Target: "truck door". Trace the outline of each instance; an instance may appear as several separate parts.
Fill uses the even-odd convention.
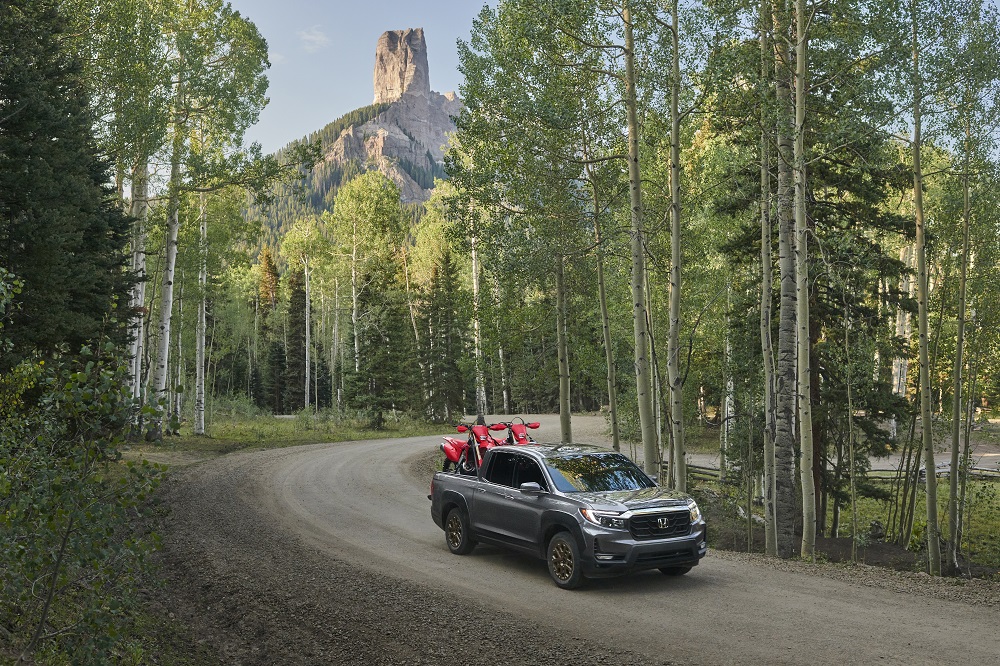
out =
[[[494,449],[491,453],[491,460],[484,479],[486,483],[479,484],[476,493],[473,523],[476,531],[489,534],[512,544],[535,551],[540,538],[541,516],[545,502],[545,495],[523,493],[518,489],[521,483],[536,482],[545,488],[546,482],[538,464],[530,457],[511,452]]]

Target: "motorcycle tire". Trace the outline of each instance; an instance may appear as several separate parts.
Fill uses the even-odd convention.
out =
[[[470,462],[467,456],[464,453],[457,464],[458,470],[461,474],[470,475],[475,475],[477,471],[476,465]]]

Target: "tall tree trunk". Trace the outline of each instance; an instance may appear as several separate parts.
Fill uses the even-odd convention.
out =
[[[672,467],[674,488],[682,492],[686,491],[687,476],[683,416],[683,379],[680,367],[680,313],[682,260],[681,245],[680,149],[680,73],[678,0],[673,0],[671,33],[672,43],[672,71],[670,113],[671,117],[670,159],[671,221],[671,272],[669,302],[668,363],[667,370],[670,393],[670,416],[674,463]]]
[[[898,396],[905,396],[907,380],[909,358],[905,354],[893,360],[892,376],[893,386],[892,392]],[[906,270],[900,280],[900,295],[907,298],[911,292],[911,282],[909,270],[913,262],[913,246],[907,245],[900,250],[900,260]],[[910,315],[901,307],[897,307],[895,333],[897,337],[909,341],[912,330]],[[897,425],[894,417],[890,424],[890,436],[895,437],[897,433]]]
[[[138,281],[132,286],[130,302],[133,318],[130,330],[130,377],[132,397],[138,400],[144,399],[143,384],[143,358],[145,354],[145,343],[144,331],[147,311],[145,306],[146,288],[146,246],[148,215],[148,160],[143,158],[131,173],[131,201],[129,213],[135,220],[132,238],[131,254],[132,258],[131,268]]]
[[[417,357],[417,363],[421,372],[422,384],[422,391],[425,403],[427,402],[432,389],[427,364],[423,359],[423,355],[420,353],[421,347],[421,338],[417,321],[417,308],[411,287],[408,264],[408,253],[406,247],[406,242],[403,243],[402,254],[405,289],[406,297],[415,344],[415,349],[418,350]]]
[[[652,474],[657,472],[658,452],[649,359],[649,335],[645,302],[646,281],[645,266],[645,238],[639,157],[639,136],[636,85],[634,36],[630,8],[631,0],[623,0],[622,15],[625,33],[625,100],[627,112],[629,193],[631,216],[631,291],[633,306],[634,344],[637,401],[643,450],[643,461],[645,472]]]
[[[918,35],[917,0],[911,0],[912,53],[913,75],[913,140],[912,151],[916,229],[916,239],[919,347],[921,432],[923,444],[926,485],[926,501],[928,564],[929,574],[936,576],[941,574],[940,532],[938,521],[936,472],[933,445],[928,327],[928,279],[926,261],[925,225],[922,194],[923,180],[921,161],[921,119],[922,85],[920,69],[920,53]]]
[[[571,443],[572,441],[569,351],[567,328],[567,313],[565,275],[565,257],[561,255],[556,258],[556,286],[557,352],[559,372],[559,407],[561,438],[561,443]]]
[[[613,345],[610,329],[610,321],[607,300],[604,258],[600,224],[598,220],[595,194],[595,243],[597,247],[597,269],[599,306],[601,314],[606,367],[609,408],[609,417],[613,447],[616,451],[620,450],[620,434],[617,405],[617,384]]]
[[[775,7],[775,78],[776,84],[778,157],[777,168],[777,208],[779,231],[779,261],[780,287],[778,349],[775,372],[775,516],[777,552],[779,557],[790,558],[796,553],[795,541],[796,487],[794,475],[796,443],[796,375],[797,367],[796,326],[796,290],[794,249],[795,231],[792,210],[792,180],[793,144],[791,123],[792,111],[788,52],[789,24],[786,0],[778,0]]]
[[[196,362],[194,435],[205,435],[205,346],[207,319],[207,215],[205,196],[202,192],[199,196],[199,229],[200,233],[199,248],[199,297],[196,327]]]
[[[351,320],[352,324],[354,355],[354,363],[355,373],[360,373],[360,343],[359,320],[359,287],[358,264],[357,250],[358,246],[357,233],[357,221],[353,221],[353,235],[351,259],[351,281],[352,303]]]
[[[949,516],[948,566],[951,573],[958,572],[959,505],[960,435],[963,418],[962,400],[965,332],[967,299],[967,276],[970,248],[970,222],[969,159],[971,128],[967,116],[965,122],[966,137],[963,176],[963,248],[961,256],[956,351],[953,378],[952,441],[948,508]]]
[[[598,296],[605,356],[609,411],[609,417],[613,447],[616,451],[620,450],[620,436],[617,405],[617,384],[613,345],[610,329],[610,322],[607,299],[605,272],[605,257],[602,234],[601,211],[601,200],[597,178],[589,161],[584,167],[591,186],[592,203],[594,214],[593,218],[597,267]],[[587,137],[584,135],[584,159],[588,161],[591,156]]]
[[[796,0],[795,20],[796,38],[794,175],[795,254],[796,260],[797,378],[797,397],[800,438],[800,478],[802,497],[803,532],[801,544],[801,557],[814,559],[816,532],[816,490],[814,472],[814,458],[812,416],[811,336],[809,323],[808,232],[806,209],[806,192],[807,180],[804,137],[805,131],[808,18],[806,14],[805,0]]]
[[[761,233],[761,257],[762,275],[760,309],[760,330],[763,366],[764,394],[764,417],[763,432],[764,458],[763,462],[765,526],[765,553],[770,556],[777,556],[775,513],[775,436],[774,355],[771,331],[772,293],[771,218],[771,195],[769,123],[765,104],[762,99],[761,108],[760,179],[761,183],[760,217]],[[769,80],[769,56],[771,45],[768,38],[768,26],[770,22],[770,0],[760,0],[760,18],[761,81]]]
[[[171,338],[171,320],[173,301],[174,275],[178,248],[180,195],[181,178],[180,161],[185,138],[183,128],[178,122],[174,124],[171,155],[171,165],[167,211],[167,227],[165,235],[165,250],[161,284],[161,294],[158,329],[158,342],[153,381],[155,396],[158,403],[167,399],[168,364]],[[162,406],[157,408],[158,416],[154,418],[151,430],[153,439],[159,439],[162,435]],[[179,114],[183,97],[182,89],[178,85],[177,100],[177,109],[175,113]]]
[[[305,368],[304,391],[304,408],[308,410],[311,404],[311,322],[311,279],[309,262],[309,258],[303,254],[302,260],[304,272],[305,300]]]
[[[487,411],[486,402],[485,382],[482,343],[480,273],[477,240],[474,234],[471,240],[472,262],[473,307],[474,348],[475,368],[475,390],[477,421],[482,420]]]
[[[342,405],[342,395],[340,382],[338,381],[337,368],[342,369],[342,363],[337,362],[342,352],[342,346],[340,340],[340,301],[339,278],[334,277],[334,302],[333,329],[331,342],[330,365],[332,391],[335,395],[331,397],[335,402],[335,407],[339,410]]]

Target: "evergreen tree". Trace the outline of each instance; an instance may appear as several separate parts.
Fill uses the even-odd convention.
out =
[[[463,355],[465,336],[465,318],[461,312],[461,301],[464,297],[460,286],[458,264],[447,245],[432,270],[430,286],[421,309],[421,321],[424,339],[421,357],[428,374],[427,413],[433,421],[450,421],[463,414],[464,398],[466,381],[459,362]]]
[[[0,3],[0,123],[0,264],[24,282],[18,305],[10,314],[12,324],[8,330],[16,358],[37,350],[47,353],[63,342],[74,348],[104,333],[122,341],[126,316],[113,321],[112,312],[118,302],[124,306],[130,282],[123,251],[130,224],[115,204],[113,192],[109,189],[108,164],[98,156],[93,134],[89,102],[83,90],[80,62],[65,51],[65,21],[55,0],[5,0]]]
[[[415,361],[416,353],[412,331],[407,328],[408,317],[405,293],[399,285],[397,266],[391,262],[370,265],[368,274],[362,278],[366,286],[360,293],[358,306],[359,312],[357,336],[360,351],[358,370],[347,377],[350,406],[368,413],[371,427],[378,429],[384,426],[386,412],[408,411],[419,407],[419,370]]]
[[[283,382],[284,386],[283,399],[286,409],[298,411],[304,405],[306,366],[306,319],[305,314],[306,298],[304,276],[301,267],[293,267],[288,276],[287,288],[289,296],[286,343],[286,362]]]

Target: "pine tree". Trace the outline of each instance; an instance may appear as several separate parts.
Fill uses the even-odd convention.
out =
[[[303,409],[305,394],[306,358],[306,342],[305,329],[306,325],[305,310],[306,300],[304,276],[301,267],[293,267],[288,276],[288,284],[289,302],[287,322],[286,363],[285,367],[283,400],[286,408],[295,411]]]
[[[108,164],[99,157],[94,138],[89,102],[83,90],[80,62],[65,51],[65,21],[55,0],[6,0],[0,4],[0,114],[0,264],[25,284],[7,331],[15,350],[5,365],[34,350],[48,352],[64,342],[72,349],[105,333],[124,342],[127,315],[113,320],[115,304],[126,304],[131,279],[125,269],[124,248],[130,223],[114,203],[114,194],[109,188]]]
[[[347,377],[350,406],[369,413],[371,427],[378,429],[383,428],[387,412],[409,411],[419,406],[419,370],[415,361],[416,354],[412,330],[407,328],[408,318],[405,294],[398,284],[397,266],[391,263],[371,265],[369,273],[362,277],[366,287],[359,293],[358,306],[359,311],[357,337],[360,352],[358,370]]]
[[[427,412],[433,421],[450,421],[463,413],[465,378],[459,364],[464,344],[465,332],[463,324],[465,320],[460,311],[461,292],[459,282],[459,269],[454,257],[447,245],[433,268],[429,290],[421,310],[421,323],[424,341],[421,357],[424,365],[427,369],[429,386]]]

